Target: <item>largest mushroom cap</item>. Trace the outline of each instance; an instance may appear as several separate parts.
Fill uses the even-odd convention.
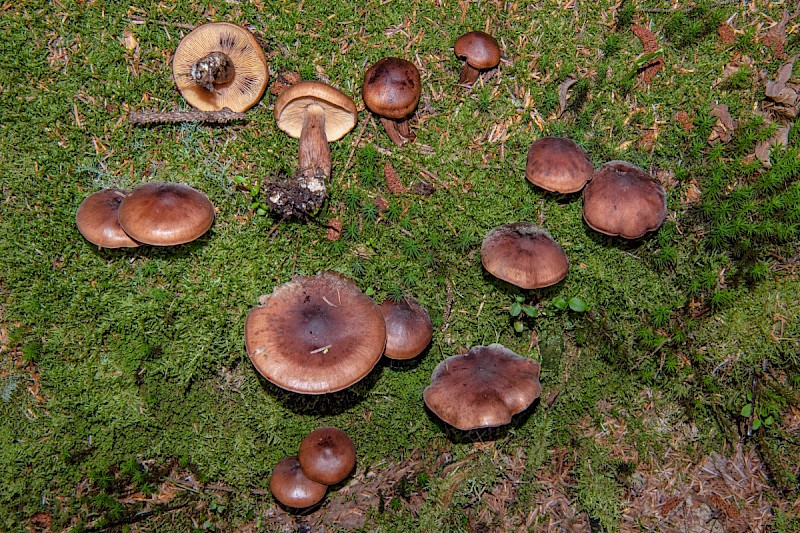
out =
[[[368,109],[380,116],[395,119],[402,119],[412,113],[417,106],[421,95],[420,73],[414,64],[404,59],[389,57],[380,60],[371,66],[366,73],[362,89],[362,96]]]
[[[244,112],[258,102],[266,89],[268,78],[268,71],[266,58],[262,49],[251,32],[240,26],[226,22],[217,22],[202,25],[194,29],[181,40],[175,52],[173,60],[173,75],[178,88],[189,104],[203,111],[211,111],[220,110],[226,107],[236,112]],[[215,52],[220,52],[226,56],[233,65],[233,78],[210,89],[197,82],[191,74],[197,62]]]
[[[557,137],[543,137],[532,143],[529,149],[526,168],[526,177],[530,182],[551,192],[568,193],[580,191],[592,176],[593,170],[593,165],[588,155],[580,146],[570,139]]]
[[[307,110],[310,106],[319,105],[323,110],[325,117],[325,133],[329,142],[336,141],[352,130],[356,122],[357,116],[357,109],[352,99],[333,87],[324,83],[315,81],[302,81],[292,86],[280,94],[274,105],[274,114],[279,128],[294,138],[300,138]]]
[[[633,239],[641,237],[646,233],[658,229],[667,215],[666,192],[660,182],[641,169],[625,161],[610,161],[596,170],[590,182],[583,191],[583,216],[587,224],[593,229],[607,235]]]
[[[78,208],[76,215],[76,225],[83,236],[92,243],[102,248],[113,248],[136,247],[140,244],[131,239],[129,235],[123,231],[119,223],[118,216],[119,206],[129,191],[115,188],[109,188],[94,193],[85,198]]]
[[[316,276],[302,277],[276,287],[265,303],[252,309],[247,316],[245,324],[245,340],[247,352],[256,369],[268,380],[278,386],[294,392],[309,394],[321,394],[338,391],[350,386],[366,376],[380,359],[386,343],[386,329],[383,317],[377,305],[351,281],[334,273],[324,272]]]
[[[510,423],[512,416],[526,409],[540,395],[541,387],[539,380],[540,365],[536,361],[520,356],[498,343],[487,346],[475,346],[466,354],[449,357],[437,365],[431,377],[431,384],[423,392],[424,401],[431,410],[445,422],[461,430],[469,430],[501,426]]]
[[[527,222],[518,222],[503,225],[491,230],[483,240],[481,248],[481,258],[485,269],[498,278],[524,289],[535,289],[550,286],[562,280],[567,274],[569,267],[569,259],[561,247],[543,227]]]

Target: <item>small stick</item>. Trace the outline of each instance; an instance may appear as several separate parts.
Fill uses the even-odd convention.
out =
[[[129,114],[129,120],[131,124],[138,125],[190,122],[221,123],[226,123],[239,120],[244,120],[246,117],[245,113],[235,112],[226,107],[218,111],[202,111],[198,110],[186,111],[171,111],[163,112],[145,111],[139,112],[131,111]]]

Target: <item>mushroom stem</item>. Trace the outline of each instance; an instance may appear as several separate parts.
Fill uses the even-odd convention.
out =
[[[299,167],[300,173],[307,177],[322,178],[324,188],[324,179],[329,177],[331,173],[331,158],[329,145],[325,129],[325,111],[320,105],[310,105],[306,110],[303,126],[299,141]]]
[[[461,85],[472,85],[478,78],[481,72],[465,62],[460,75],[460,76],[458,83]]]
[[[387,134],[394,144],[398,146],[402,146],[410,142],[415,142],[416,136],[410,129],[409,119],[405,118],[397,120],[385,117],[381,117],[381,121]]]

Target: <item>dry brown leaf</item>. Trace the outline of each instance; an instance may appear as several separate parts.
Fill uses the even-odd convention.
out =
[[[731,141],[733,133],[736,128],[736,124],[730,114],[728,106],[723,104],[712,104],[710,113],[718,118],[708,139],[708,143],[712,145],[720,142],[725,144]]]
[[[132,51],[136,49],[139,45],[137,40],[133,33],[126,29],[123,32],[123,44],[127,50]]]
[[[781,20],[774,24],[761,39],[764,44],[772,48],[775,57],[781,59],[786,57],[785,52],[785,47],[787,43],[787,35],[786,28],[790,18],[789,15],[788,9],[784,9]]]
[[[341,220],[337,218],[333,218],[328,221],[326,235],[327,240],[332,241],[337,241],[340,239],[343,225]]]
[[[569,88],[579,81],[578,79],[572,78],[568,78],[560,84],[558,92],[559,96],[559,100],[558,117],[562,116],[566,109]]]
[[[756,145],[755,152],[756,157],[760,160],[763,166],[767,167],[771,167],[770,159],[770,155],[773,147],[788,146],[789,134],[791,128],[789,125],[785,125],[778,128],[772,136]]]

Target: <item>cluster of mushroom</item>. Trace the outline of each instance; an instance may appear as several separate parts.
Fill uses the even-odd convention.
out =
[[[108,188],[91,194],[83,200],[77,211],[76,222],[78,229],[86,239],[101,248],[119,248],[136,247],[142,244],[157,246],[169,246],[182,244],[195,240],[207,232],[213,223],[215,212],[213,205],[206,195],[185,184],[165,182],[151,182],[138,186],[131,191],[114,188]]]
[[[302,440],[297,455],[284,458],[275,465],[270,480],[270,490],[278,501],[291,509],[306,509],[316,505],[323,500],[329,486],[339,484],[350,475],[356,464],[356,449],[354,443],[346,433],[336,427],[322,427],[313,431]]]

